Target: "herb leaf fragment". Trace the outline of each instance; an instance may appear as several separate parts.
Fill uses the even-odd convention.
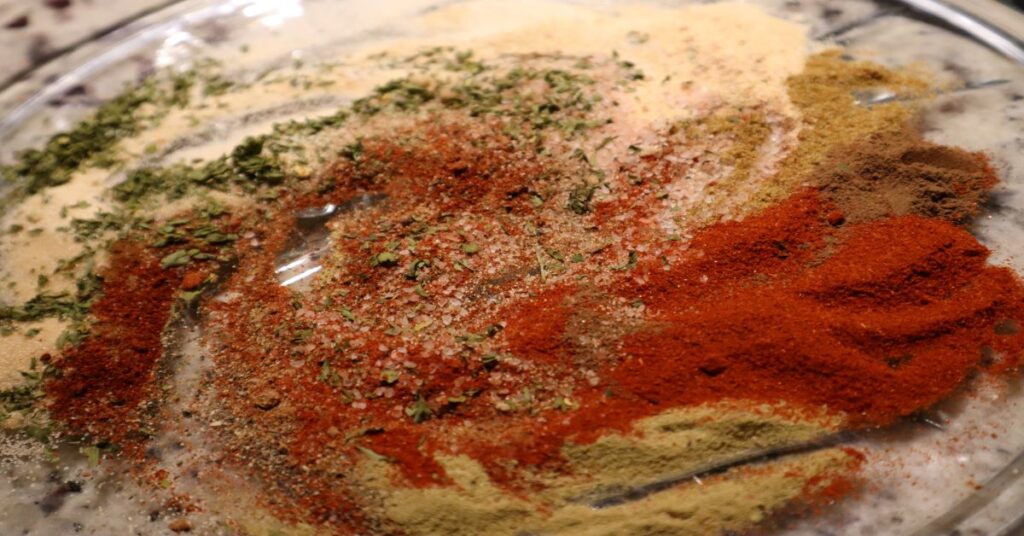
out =
[[[406,408],[405,412],[413,421],[413,422],[418,424],[430,419],[434,413],[425,400],[421,396],[418,397],[416,402]]]

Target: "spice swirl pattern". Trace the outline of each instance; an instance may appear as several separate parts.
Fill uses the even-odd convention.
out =
[[[5,327],[55,320],[67,322],[60,350],[40,356],[43,373],[23,396],[39,398],[36,410],[99,462],[122,464],[180,519],[170,529],[298,534],[620,534],[728,532],[777,529],[792,512],[817,513],[862,491],[861,473],[873,459],[844,441],[912,418],[977,382],[1011,385],[1024,357],[1024,285],[1012,270],[989,263],[990,252],[968,230],[999,178],[986,155],[928,141],[921,132],[918,107],[934,89],[925,75],[846,59],[838,50],[771,52],[769,31],[751,34],[764,48],[736,46],[708,59],[706,83],[672,79],[698,70],[719,39],[709,31],[773,25],[787,42],[802,43],[802,29],[743,6],[702,6],[685,10],[697,20],[661,62],[644,43],[676,38],[680,28],[656,22],[663,11],[638,8],[606,29],[626,36],[637,59],[605,50],[520,52],[541,29],[482,39],[472,48],[416,48],[408,54],[373,54],[359,68],[399,75],[325,116],[276,124],[216,155],[173,161],[174,149],[150,148],[109,187],[91,218],[72,218],[66,232],[85,252],[61,265],[70,290],[58,293],[40,278],[37,296],[2,310]],[[213,68],[151,81],[108,104],[93,118],[5,169],[24,183],[26,203],[75,181],[82,169],[116,163],[123,146],[155,136],[145,122],[175,124],[274,88],[328,87],[336,82],[326,67],[297,76],[235,85]],[[881,86],[899,97],[867,107],[856,96]],[[749,62],[752,73],[737,72],[726,60]],[[642,22],[651,32],[619,31]],[[730,79],[750,91],[728,91]]]

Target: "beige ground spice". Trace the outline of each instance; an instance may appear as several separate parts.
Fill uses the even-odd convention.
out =
[[[780,417],[777,407],[743,409],[730,403],[671,411],[639,422],[634,435],[610,435],[589,446],[567,446],[563,452],[569,462],[569,474],[537,475],[538,490],[524,497],[495,487],[479,464],[466,456],[445,457],[439,460],[456,485],[421,489],[393,487],[391,468],[386,462],[368,459],[362,466],[365,486],[383,498],[379,508],[406,534],[516,534],[524,531],[542,534],[702,534],[744,529],[761,522],[818,483],[823,486],[830,478],[850,471],[857,459],[843,450],[829,449],[748,468],[732,470],[703,482],[691,481],[630,503],[595,510],[590,504],[593,498],[699,468],[766,447],[803,443],[828,433],[839,422],[825,417],[796,420]]]
[[[723,148],[716,156],[720,164],[728,171],[727,175],[708,184],[701,194],[712,203],[694,203],[686,207],[685,213],[675,219],[680,228],[699,227],[710,223],[724,214],[742,213],[752,194],[757,192],[768,170],[762,169],[764,161],[772,157],[768,153],[772,147],[778,146],[778,151],[786,151],[781,139],[795,128],[794,121],[788,117],[770,114],[761,108],[743,109],[724,108],[704,118],[681,122],[677,127],[688,140],[723,140],[719,143]]]
[[[544,522],[538,532],[587,536],[627,534],[641,536],[661,534],[688,535],[720,534],[732,531],[746,531],[769,520],[774,512],[808,493],[814,493],[856,467],[860,463],[857,458],[842,450],[830,449],[803,456],[799,459],[788,459],[758,467],[736,470],[700,483],[686,483],[668,492],[655,495],[634,503],[596,511],[586,506],[574,505],[561,510]]]
[[[604,491],[639,485],[673,474],[692,470],[751,451],[810,441],[820,437],[832,426],[838,424],[838,419],[825,419],[800,421],[782,418],[770,412],[779,408],[764,407],[762,411],[743,410],[725,404],[670,411],[638,422],[633,436],[608,435],[589,445],[569,445],[563,450],[575,472],[588,476],[587,489],[595,495]]]

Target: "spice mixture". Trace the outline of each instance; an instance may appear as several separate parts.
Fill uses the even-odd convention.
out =
[[[502,40],[471,49],[442,47],[373,59],[403,74],[327,117],[278,124],[220,156],[188,162],[130,165],[91,218],[73,218],[61,229],[83,252],[38,278],[35,297],[0,308],[1,325],[16,339],[42,322],[65,321],[58,349],[35,356],[27,383],[3,393],[8,420],[47,441],[48,433],[81,439],[86,455],[122,464],[167,494],[167,511],[177,516],[223,514],[219,522],[251,534],[361,533],[434,534],[700,534],[773,528],[787,512],[819,510],[855,492],[863,455],[841,443],[851,433],[895,423],[949,397],[977,376],[1012,379],[1024,352],[1024,286],[1011,270],[987,264],[988,251],[967,230],[997,178],[985,155],[927,142],[915,128],[916,103],[929,92],[927,80],[823,51],[758,93],[759,101],[728,96],[720,83],[681,80],[617,52],[537,49],[535,54],[486,54]],[[65,184],[81,167],[111,165],[117,140],[139,133],[146,120],[170,120],[193,99],[229,99],[246,89],[205,70],[127,92],[87,121],[4,170],[30,197]],[[201,472],[243,497],[268,515],[247,515],[189,484]],[[767,18],[746,6],[692,8],[707,24]],[[181,433],[188,463],[171,463],[160,445]],[[626,37],[638,48],[667,34],[633,28]],[[865,105],[857,96],[883,88],[902,98]],[[191,390],[180,390],[184,362],[200,363]],[[652,112],[683,101],[694,103],[683,115]],[[684,69],[718,63],[701,52]],[[702,50],[710,42],[691,35],[689,47]],[[10,226],[11,238],[33,231]]]

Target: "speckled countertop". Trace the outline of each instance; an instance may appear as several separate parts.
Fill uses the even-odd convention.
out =
[[[4,60],[0,65],[0,86],[5,86],[22,77],[37,64],[44,63],[84,42],[106,34],[122,25],[176,0],[1,0],[0,5],[0,47],[4,52]]]
[[[106,36],[159,9],[177,3],[182,0],[0,0],[0,50],[4,51],[4,61],[0,63],[0,88],[15,87],[28,78],[55,77],[61,69],[37,69],[88,42]],[[1024,0],[1000,0],[1004,3],[1019,8],[1024,8]],[[0,102],[0,110],[12,104],[11,97],[21,93],[16,92]],[[964,7],[970,7],[969,1]]]
[[[106,34],[127,23],[164,6],[175,3],[179,0],[0,0],[0,47],[4,52],[4,60],[0,65],[0,87],[7,85],[15,79],[22,76],[34,66],[49,60],[85,41]],[[1002,0],[1007,4],[1024,9],[1024,0]]]

